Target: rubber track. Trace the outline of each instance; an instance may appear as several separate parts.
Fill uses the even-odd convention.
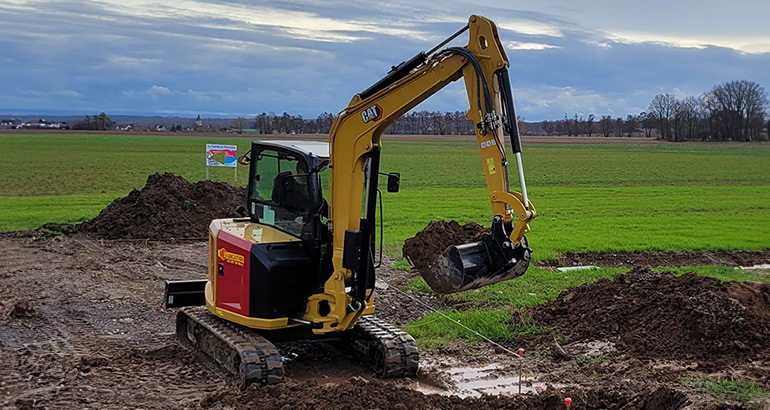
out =
[[[212,359],[235,378],[239,387],[243,389],[254,383],[261,385],[278,383],[282,381],[284,372],[282,358],[277,348],[269,341],[252,330],[224,320],[217,317],[204,308],[194,307],[179,309],[177,316],[177,337],[183,346],[203,354]]]
[[[352,342],[353,348],[361,353],[379,377],[387,378],[396,377],[411,377],[415,376],[418,368],[419,356],[417,345],[414,339],[404,331],[382,320],[369,316],[360,318],[354,329],[356,336]],[[384,368],[381,363],[372,362],[377,350],[383,355]]]

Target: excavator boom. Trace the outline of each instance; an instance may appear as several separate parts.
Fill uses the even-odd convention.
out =
[[[509,62],[499,38],[496,26],[488,19],[475,15],[470,17],[467,27],[456,33],[450,40],[467,30],[470,34],[466,47],[435,48],[395,67],[388,75],[368,89],[354,96],[347,108],[338,115],[330,132],[330,217],[333,234],[333,255],[334,273],[324,286],[324,294],[311,297],[308,313],[312,316],[314,302],[327,302],[332,311],[321,322],[318,332],[333,331],[335,327],[348,327],[358,319],[370,301],[374,273],[372,251],[374,241],[375,205],[382,133],[393,121],[453,81],[464,79],[470,107],[466,117],[476,125],[476,132],[493,215],[491,231],[478,243],[449,248],[435,270],[425,275],[427,283],[438,293],[451,293],[489,284],[521,275],[528,268],[530,252],[524,235],[529,231],[529,223],[536,215],[535,209],[528,199],[521,161],[521,145],[508,75]],[[518,167],[522,193],[510,191],[508,179],[509,162],[505,150],[504,130],[508,132]],[[347,283],[353,289],[348,293],[345,289]]]

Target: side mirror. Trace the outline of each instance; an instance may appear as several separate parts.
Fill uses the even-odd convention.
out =
[[[245,166],[250,164],[251,161],[248,153],[238,158],[237,162],[240,164]]]
[[[387,191],[390,192],[398,192],[400,187],[400,173],[389,173],[388,176],[387,187]]]
[[[247,211],[246,207],[242,205],[238,205],[235,210],[238,215],[242,217],[248,216],[247,215]]]

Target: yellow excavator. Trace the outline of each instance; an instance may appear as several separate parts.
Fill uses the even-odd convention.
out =
[[[492,210],[491,228],[478,242],[448,247],[433,271],[421,273],[432,289],[439,293],[453,293],[521,276],[528,268],[531,251],[524,236],[537,212],[528,199],[521,160],[521,145],[508,73],[509,62],[492,21],[474,14],[466,26],[428,52],[423,52],[396,66],[381,80],[353,97],[348,106],[334,119],[328,143],[301,141],[255,141],[239,162],[249,166],[248,198],[239,218],[213,220],[209,232],[208,279],[166,282],[165,307],[177,309],[177,335],[181,344],[215,361],[243,387],[253,383],[266,384],[279,382],[283,377],[282,357],[273,343],[288,340],[337,340],[352,348],[381,377],[415,376],[419,357],[415,340],[403,331],[372,316],[375,311],[375,225],[379,175],[386,175],[388,192],[399,190],[400,174],[380,172],[381,135],[393,121],[453,81],[463,78],[471,107],[465,117],[474,123]],[[522,192],[510,191],[504,131],[509,134]],[[467,30],[470,38],[466,47],[443,47]]]

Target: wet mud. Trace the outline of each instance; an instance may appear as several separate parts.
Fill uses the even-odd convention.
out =
[[[715,399],[703,390],[683,382],[683,378],[724,377],[751,381],[770,389],[770,358],[767,341],[770,336],[770,284],[723,282],[690,274],[677,277],[637,267],[628,274],[568,290],[549,303],[533,308],[530,314],[546,329],[542,335],[509,342],[506,349],[527,348],[524,360],[490,344],[466,345],[455,343],[421,353],[421,369],[416,379],[377,380],[366,367],[326,344],[280,344],[286,363],[286,384],[238,391],[228,385],[223,375],[177,345],[174,336],[173,312],[162,309],[163,282],[170,279],[202,279],[206,277],[206,242],[105,241],[96,232],[74,233],[37,241],[39,231],[0,234],[0,291],[9,296],[0,303],[0,363],[6,364],[0,375],[0,408],[290,408],[563,409],[566,396],[577,409],[729,409],[760,408],[768,402],[743,403]],[[432,310],[450,307],[442,296],[411,293],[402,289],[416,273],[391,269],[388,259],[378,273],[375,314],[400,326]],[[414,241],[404,251],[415,256],[411,262],[430,264],[430,256],[444,251],[443,239],[456,243],[472,242],[483,227],[442,222],[433,226],[432,251]]]

